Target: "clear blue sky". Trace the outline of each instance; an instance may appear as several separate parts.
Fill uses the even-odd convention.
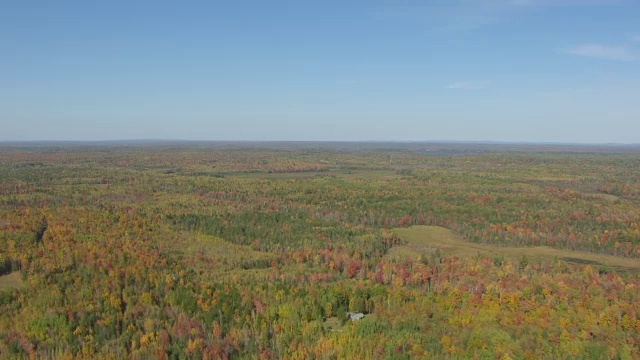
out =
[[[636,0],[474,0],[407,1],[403,0],[321,1],[40,1],[4,0],[0,6],[0,140],[202,139],[207,140],[472,140],[640,143],[640,3]]]

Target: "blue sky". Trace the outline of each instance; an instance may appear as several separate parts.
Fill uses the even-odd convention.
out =
[[[120,139],[254,140],[475,140],[603,143],[640,143],[640,3],[635,0],[547,0],[347,1],[36,1],[6,0],[0,6],[0,140],[97,140]]]

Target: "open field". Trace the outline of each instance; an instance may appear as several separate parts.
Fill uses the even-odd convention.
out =
[[[323,322],[323,328],[327,331],[342,331],[343,326],[342,322],[339,318],[335,317],[330,317]]]
[[[618,196],[609,194],[599,193],[583,193],[584,196],[596,199],[602,199],[608,201],[614,202],[620,199]]]
[[[16,271],[9,274],[3,275],[0,276],[0,290],[7,289],[18,289],[23,287],[24,283],[22,278],[20,272]]]
[[[627,271],[640,271],[640,259],[623,258],[614,256],[575,251],[556,249],[544,246],[519,247],[499,246],[469,242],[448,229],[436,226],[414,226],[407,228],[392,229],[406,244],[393,246],[389,251],[387,257],[396,257],[417,259],[421,256],[428,255],[438,249],[442,254],[467,258],[480,255],[495,257],[502,257],[509,260],[519,260],[524,256],[533,261],[551,262],[557,259],[578,264],[588,264],[596,266],[605,266]]]

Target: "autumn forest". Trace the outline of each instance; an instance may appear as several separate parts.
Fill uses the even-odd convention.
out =
[[[424,358],[505,359],[640,359],[640,148],[551,145],[381,143],[186,143],[84,144],[5,144],[0,147],[0,358],[87,359],[420,359]]]

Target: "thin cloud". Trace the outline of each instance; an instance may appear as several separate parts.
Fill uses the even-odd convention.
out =
[[[476,90],[485,88],[487,84],[487,82],[475,82],[461,81],[459,82],[454,82],[448,85],[447,87],[448,89],[463,90]]]
[[[596,6],[609,6],[620,5],[625,2],[621,0],[512,0],[510,4],[517,6],[533,6],[556,7],[573,7]]]
[[[566,53],[572,55],[608,60],[625,61],[634,61],[639,59],[638,55],[628,48],[623,46],[610,46],[598,44],[585,44],[572,47],[564,51]]]
[[[451,31],[471,31],[481,28],[507,22],[534,9],[545,8],[615,6],[624,4],[627,0],[449,0],[443,1],[424,2],[420,5],[395,5],[379,7],[370,12],[370,16],[380,19],[404,19],[423,22],[434,30]]]
[[[461,1],[453,1],[449,3],[434,5],[408,6],[392,6],[379,8],[369,14],[377,19],[402,19],[408,21],[414,21],[422,23],[432,30],[449,32],[450,31],[470,31],[500,22],[503,18],[502,13],[505,7],[492,7],[482,2],[474,3],[468,3]]]

